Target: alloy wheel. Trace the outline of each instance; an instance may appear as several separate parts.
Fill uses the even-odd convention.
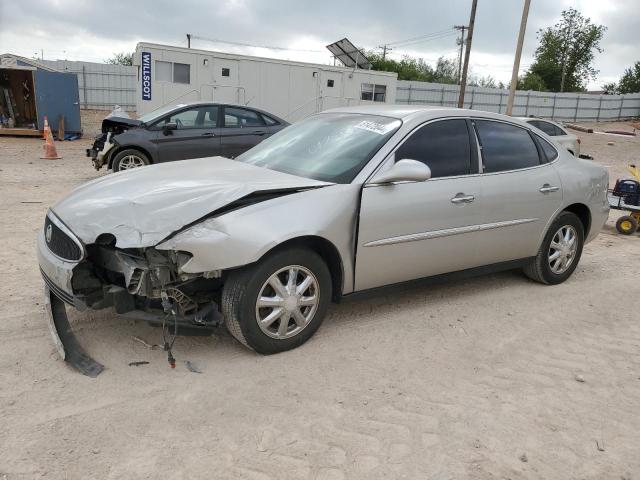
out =
[[[119,171],[145,166],[145,162],[141,157],[134,155],[128,155],[120,159],[119,166]]]
[[[308,269],[299,265],[293,265],[282,268],[270,276],[260,289],[256,302],[255,314],[257,323],[262,331],[271,338],[280,340],[290,338],[300,333],[306,326],[310,324],[319,306],[320,294],[318,281],[313,273]]]
[[[578,240],[577,233],[574,227],[570,225],[564,225],[558,229],[552,238],[548,253],[548,261],[551,271],[555,274],[560,275],[567,271],[572,264],[575,258],[578,246]]]

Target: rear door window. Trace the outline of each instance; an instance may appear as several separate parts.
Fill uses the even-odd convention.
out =
[[[225,113],[224,117],[225,121],[225,127],[230,128],[252,127],[263,126],[265,125],[260,115],[254,111],[246,109],[233,107],[225,107]]]
[[[474,120],[481,146],[485,173],[506,171],[532,167],[541,164],[537,148],[532,138],[526,129],[506,123],[488,120]]]
[[[427,165],[431,170],[433,178],[463,175],[472,173],[471,164],[471,149],[469,133],[465,119],[453,119],[433,122],[419,128],[399,147],[395,154],[396,161],[407,159],[417,160]]]

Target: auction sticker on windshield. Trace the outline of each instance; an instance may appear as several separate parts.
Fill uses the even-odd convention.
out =
[[[392,122],[388,124],[383,124],[367,120],[365,120],[355,125],[354,128],[365,130],[381,135],[383,135],[396,128],[398,122]]]

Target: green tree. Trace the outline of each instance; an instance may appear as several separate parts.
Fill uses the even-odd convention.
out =
[[[108,64],[129,66],[133,65],[133,53],[126,53],[123,52],[114,54],[111,58],[104,61]]]
[[[396,72],[399,80],[408,80],[456,84],[457,82],[457,64],[455,60],[442,57],[438,59],[435,68],[426,63],[424,59],[411,57],[406,55],[400,60],[395,60],[388,58],[383,59],[380,53],[370,51],[366,53],[368,58],[371,61],[373,70],[383,71]]]
[[[640,93],[640,61],[638,61],[631,67],[626,69],[618,84],[618,93],[624,94],[629,93]]]
[[[548,90],[542,77],[538,74],[531,71],[527,71],[523,76],[519,77],[517,85],[517,90],[547,91]]]
[[[584,91],[588,81],[595,78],[598,72],[593,66],[595,52],[603,52],[600,43],[606,30],[605,26],[593,24],[590,19],[585,17],[572,7],[562,12],[561,20],[553,26],[538,31],[539,45],[535,53],[535,59],[528,72],[538,76],[548,90],[556,92],[561,91]]]
[[[451,84],[458,84],[458,65],[456,59],[448,59],[442,56],[438,58],[436,66],[434,73],[434,82],[440,83]]]
[[[504,88],[504,85],[500,82],[496,83],[495,79],[490,75],[484,77],[475,77],[475,75],[467,85],[471,86],[490,88]]]
[[[606,84],[602,85],[602,90],[603,90],[605,94],[618,94],[618,86],[619,85],[614,82],[613,82]]]

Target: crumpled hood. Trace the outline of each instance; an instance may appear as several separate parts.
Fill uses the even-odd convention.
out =
[[[322,186],[328,183],[279,172],[220,157],[213,157],[165,163],[131,170],[105,176],[82,185],[54,206],[52,210],[85,244],[93,243],[100,234],[111,233],[116,237],[116,245],[121,248],[147,247],[155,245],[173,232],[234,201],[254,192]]]

